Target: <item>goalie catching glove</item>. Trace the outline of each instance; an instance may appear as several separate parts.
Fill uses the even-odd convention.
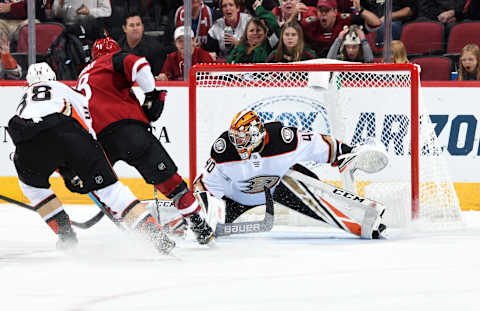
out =
[[[154,89],[154,90],[145,94],[145,100],[142,106],[142,108],[148,120],[151,122],[158,120],[162,113],[167,92],[166,90],[158,90]]]

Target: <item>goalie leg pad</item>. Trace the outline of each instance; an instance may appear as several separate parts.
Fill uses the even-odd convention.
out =
[[[379,232],[386,228],[381,223],[381,218],[385,209],[384,205],[346,190],[340,189],[307,176],[293,170],[289,170],[282,180],[289,190],[307,205],[329,224],[364,238],[370,239],[377,237]]]

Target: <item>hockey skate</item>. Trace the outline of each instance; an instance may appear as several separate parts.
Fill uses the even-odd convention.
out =
[[[58,240],[56,244],[56,248],[59,250],[68,250],[73,248],[78,244],[78,240],[76,234],[73,230],[71,226],[69,226],[58,232]]]
[[[361,145],[353,148],[340,142],[339,149],[339,154],[336,162],[332,165],[336,167],[337,165],[342,177],[345,190],[356,192],[354,174],[356,170],[363,171],[367,173],[375,173],[384,169],[388,163],[388,158],[386,152],[372,143]]]
[[[156,249],[161,253],[167,255],[171,252],[176,245],[174,241],[170,239],[166,233],[159,231],[159,232],[156,237],[152,240]]]
[[[185,239],[187,231],[188,231],[188,225],[186,221],[183,217],[180,216],[180,217],[170,222],[163,226],[163,230],[167,233],[174,236],[175,237],[177,237]]]
[[[174,205],[171,201],[164,200],[160,200],[153,204],[153,203],[148,205],[147,208],[151,213],[154,218],[157,222],[163,229],[163,231],[167,233],[171,236],[185,239],[188,228],[188,224],[181,214],[178,211]]]
[[[203,217],[198,213],[196,213],[186,218],[190,228],[194,233],[198,242],[203,245],[208,244],[216,238],[212,229],[208,224],[204,217]]]
[[[143,232],[153,244],[156,249],[161,253],[167,255],[171,252],[176,245],[176,243],[168,237],[168,236],[164,231],[159,229],[156,224],[152,223],[148,223],[146,228],[142,229]]]

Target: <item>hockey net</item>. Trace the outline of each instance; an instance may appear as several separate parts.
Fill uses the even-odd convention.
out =
[[[420,89],[418,67],[410,64],[363,64],[341,63],[327,64],[297,63],[293,64],[264,64],[242,65],[219,64],[213,65],[197,65],[190,72],[190,176],[197,176],[209,156],[211,146],[220,133],[228,129],[232,118],[239,110],[249,107],[257,112],[264,122],[277,120],[286,125],[330,135],[353,146],[373,140],[389,153],[389,164],[385,170],[375,174],[356,173],[356,187],[358,193],[386,204],[387,210],[384,217],[388,225],[401,227],[409,224],[412,218],[433,224],[446,224],[460,222],[460,207],[442,150],[429,117],[418,101]],[[311,162],[306,164],[323,180],[342,188],[341,179],[338,170],[327,165]],[[299,225],[309,225],[314,223],[292,211],[282,209],[279,216],[280,223]]]

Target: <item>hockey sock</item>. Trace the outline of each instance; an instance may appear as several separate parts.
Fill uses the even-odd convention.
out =
[[[105,204],[107,209],[112,216],[117,219],[121,217],[121,215],[125,213],[125,210],[136,202],[138,203],[138,200],[128,187],[127,187],[118,181],[113,184],[101,189],[90,192],[93,197],[94,195],[94,201],[97,200]]]
[[[154,186],[168,198],[174,201],[175,205],[183,217],[187,217],[200,211],[200,207],[193,194],[188,188],[186,184],[178,174],[174,174],[173,176],[166,181],[160,184]]]
[[[122,221],[131,229],[136,230],[140,224],[144,222],[148,217],[152,217],[150,213],[146,208],[146,205],[136,200],[127,206],[123,212],[122,211],[121,217]]]
[[[61,233],[71,227],[71,223],[68,214],[64,210],[62,205],[56,195],[52,194],[34,206],[35,210],[56,234]]]

